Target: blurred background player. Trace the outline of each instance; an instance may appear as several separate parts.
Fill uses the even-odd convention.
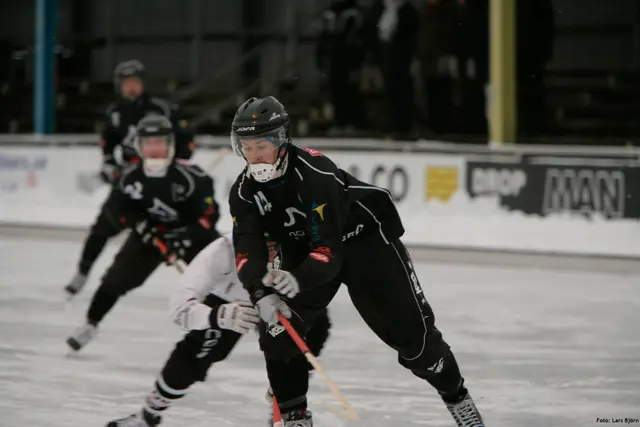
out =
[[[111,193],[109,203],[105,205],[101,215],[107,219],[116,233],[128,227],[132,231],[103,277],[100,285],[94,295],[87,313],[87,323],[74,332],[66,341],[73,350],[79,350],[94,337],[98,324],[124,294],[142,285],[151,274],[168,256],[190,261],[204,247],[219,236],[215,226],[219,218],[218,206],[214,198],[214,187],[212,178],[197,166],[180,159],[175,159],[175,147],[173,125],[167,117],[151,113],[138,122],[134,144],[142,162],[130,166],[123,171],[119,184]],[[157,246],[159,240],[169,252],[163,255]]]
[[[185,331],[186,335],[174,348],[146,398],[140,411],[127,417],[111,421],[106,427],[152,427],[159,424],[165,411],[177,400],[183,398],[191,385],[198,381],[205,381],[208,370],[212,364],[225,360],[242,335],[255,328],[259,320],[258,313],[250,301],[248,294],[237,277],[233,246],[229,239],[221,236],[200,252],[183,273],[171,299],[171,310],[173,321]],[[330,324],[325,310],[320,321],[315,323],[308,337],[308,344],[313,354],[318,355],[328,337]],[[274,242],[268,242],[269,252],[269,268],[280,268]]]
[[[144,88],[145,67],[139,60],[130,60],[119,63],[114,70],[113,82],[118,99],[108,107],[106,114],[106,126],[101,136],[101,144],[103,156],[103,162],[100,173],[102,180],[109,185],[117,184],[123,169],[128,164],[138,162],[139,158],[133,143],[137,122],[150,112],[166,116],[171,122],[175,138],[175,157],[181,159],[190,159],[194,150],[193,135],[187,127],[186,121],[180,118],[177,107],[160,98],[152,97]],[[108,240],[118,234],[122,226],[113,222],[113,218],[107,214],[116,197],[111,192],[104,204],[85,241],[76,274],[66,286],[65,291],[70,297],[78,293],[85,284],[90,270],[104,248]]]
[[[319,312],[330,303],[342,283],[346,285],[352,302],[365,322],[380,339],[397,352],[400,364],[436,389],[459,427],[484,427],[484,423],[466,387],[454,355],[435,324],[435,317],[420,285],[407,250],[399,238],[405,233],[403,225],[391,196],[387,190],[358,181],[316,150],[293,147],[289,134],[289,116],[283,105],[274,97],[249,98],[239,108],[232,123],[232,145],[235,152],[246,160],[247,166],[238,177],[230,192],[229,204],[234,223],[233,234],[238,275],[263,319],[259,327],[260,341],[272,390],[278,401],[285,427],[309,427],[313,425],[311,412],[307,410],[308,377],[306,360],[287,333],[279,333],[278,313],[290,316],[292,325],[304,334],[312,327]],[[265,230],[281,245],[283,262],[280,269],[266,270]]]

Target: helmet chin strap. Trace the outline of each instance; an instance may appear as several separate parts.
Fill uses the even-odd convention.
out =
[[[283,147],[279,147],[278,152],[278,159],[273,165],[265,163],[255,164],[248,164],[248,171],[255,180],[261,183],[264,183],[282,176],[286,171],[288,164],[288,154],[285,150],[285,155],[281,157],[280,154]]]
[[[142,160],[144,172],[146,176],[151,177],[163,177],[166,175],[171,159],[165,158],[155,158],[151,159],[144,159]]]

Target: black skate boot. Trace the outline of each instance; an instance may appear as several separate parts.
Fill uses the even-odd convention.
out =
[[[282,416],[283,427],[313,427],[312,414],[309,410],[296,410],[291,412],[283,413]]]
[[[123,418],[117,419],[108,423],[105,427],[154,427],[158,426],[161,422],[161,417],[154,415],[143,409],[142,411]]]
[[[463,399],[456,403],[446,403],[447,408],[456,422],[458,427],[486,427],[480,414],[471,396],[467,393]]]

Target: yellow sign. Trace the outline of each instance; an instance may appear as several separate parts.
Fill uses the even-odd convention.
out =
[[[436,167],[427,167],[426,172],[426,200],[438,199],[446,203],[453,196],[458,189],[458,167],[453,167],[440,166]]]

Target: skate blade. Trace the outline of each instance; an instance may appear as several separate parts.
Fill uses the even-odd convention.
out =
[[[71,347],[66,343],[66,351],[64,355],[65,360],[66,359],[70,359],[77,358],[77,357],[79,354],[79,350],[76,350]]]

